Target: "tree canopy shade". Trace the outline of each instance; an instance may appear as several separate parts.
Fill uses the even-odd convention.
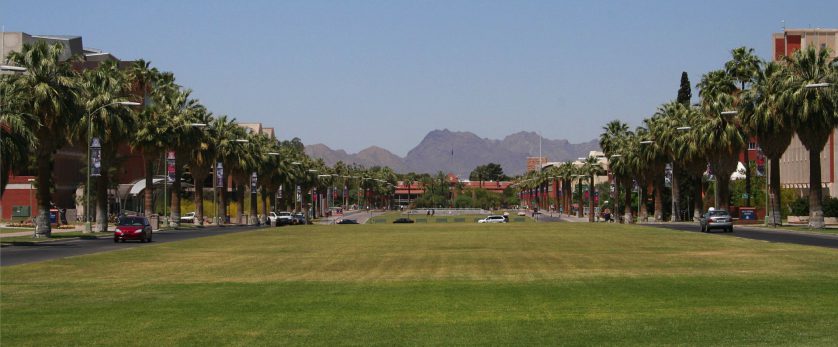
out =
[[[469,175],[469,180],[476,181],[500,181],[507,180],[509,177],[505,175],[502,168],[500,164],[490,163],[489,164],[477,166]]]

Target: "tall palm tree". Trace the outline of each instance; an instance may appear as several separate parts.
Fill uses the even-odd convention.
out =
[[[747,101],[743,110],[743,123],[758,139],[763,153],[769,160],[769,209],[766,218],[773,225],[781,222],[780,213],[781,200],[780,169],[780,158],[790,144],[797,127],[797,118],[786,108],[784,95],[786,91],[783,86],[786,76],[786,70],[784,65],[772,62],[766,65],[765,69],[760,71],[753,86],[746,94]]]
[[[202,107],[197,100],[190,97],[191,90],[183,90],[179,88],[167,94],[162,104],[164,115],[171,121],[164,134],[168,145],[166,149],[175,152],[175,175],[170,194],[170,226],[175,227],[179,226],[181,209],[180,204],[181,181],[184,166],[194,142],[193,136],[201,137],[200,130],[195,129],[189,124],[193,123],[194,115]]]
[[[741,107],[746,107],[741,99],[748,86],[753,83],[757,75],[761,72],[763,63],[754,53],[754,49],[742,46],[731,51],[732,59],[725,63],[725,72],[740,84],[737,92],[736,90],[737,104]],[[751,182],[749,160],[749,151],[747,146],[743,152],[745,167],[745,183],[746,205],[751,207]]]
[[[813,46],[806,49],[800,50],[784,60],[788,68],[788,74],[784,82],[785,94],[787,109],[798,118],[799,125],[796,130],[800,140],[809,152],[809,207],[810,211],[809,224],[811,228],[824,228],[823,208],[822,203],[823,198],[820,154],[838,123],[838,115],[836,111],[838,99],[835,85],[838,81],[835,63],[829,59],[830,51],[826,49],[817,49]],[[814,88],[806,86],[818,83],[828,83],[830,87],[822,88]]]
[[[715,207],[729,210],[730,191],[729,186],[730,177],[737,167],[739,154],[747,145],[747,136],[740,125],[741,121],[737,115],[727,113],[733,109],[734,99],[730,94],[719,94],[713,96],[703,97],[702,102],[702,112],[705,116],[704,121],[699,130],[700,137],[698,141],[701,147],[706,151],[710,165],[716,178],[715,197]]]
[[[118,147],[127,142],[129,135],[133,130],[135,121],[132,113],[123,107],[106,107],[121,99],[125,99],[129,92],[130,84],[115,61],[102,62],[97,68],[84,71],[80,78],[81,101],[86,112],[82,122],[78,124],[75,132],[82,142],[87,142],[89,137],[99,137],[101,146],[101,165],[104,169],[97,178],[95,187],[96,219],[95,232],[107,232],[108,193],[109,183],[115,171],[107,169],[113,167],[117,159]]]
[[[49,45],[44,41],[39,41],[31,45],[25,43],[20,52],[10,52],[7,60],[15,65],[27,68],[27,73],[13,79],[8,95],[4,94],[4,99],[22,100],[18,112],[30,115],[24,118],[27,128],[32,130],[38,145],[34,150],[37,175],[37,192],[38,214],[36,220],[37,231],[47,236],[51,235],[49,216],[54,186],[53,174],[54,164],[54,153],[68,142],[68,136],[79,120],[81,113],[77,104],[78,97],[77,74],[73,72],[69,62],[61,60],[63,45]]]
[[[208,126],[198,131],[194,131],[190,139],[191,144],[187,156],[187,161],[193,181],[194,191],[193,199],[195,206],[195,216],[193,220],[194,225],[200,226],[203,225],[204,217],[203,195],[204,183],[215,163],[217,148],[216,144],[217,138],[217,133],[215,128]],[[191,116],[191,122],[208,125],[213,123],[213,115],[203,107],[197,107]],[[215,177],[213,177],[213,183],[215,183]]]
[[[626,160],[622,157],[627,154],[627,140],[631,133],[627,124],[617,119],[606,124],[600,137],[599,144],[608,159],[609,170],[614,177],[615,185],[615,197],[613,197],[615,202],[619,200],[620,192],[620,187],[628,188],[633,175],[628,166]],[[632,215],[630,209],[630,200],[628,204],[623,205],[627,212],[627,216],[631,221]],[[621,211],[615,208],[614,213],[618,220],[622,222]],[[626,195],[630,197],[630,191],[626,188]]]
[[[143,108],[134,110],[137,128],[135,133],[130,138],[130,144],[132,148],[139,150],[143,158],[145,177],[144,202],[143,212],[147,215],[153,214],[153,194],[154,188],[153,184],[154,168],[153,164],[158,160],[164,144],[160,132],[165,128],[168,120],[156,113],[156,106],[153,100],[158,94],[152,90],[153,84],[164,80],[162,74],[155,68],[150,68],[150,62],[139,60],[132,63],[127,71],[127,77],[143,97]],[[166,89],[157,89],[161,91]]]
[[[576,169],[572,162],[564,162],[559,166],[558,173],[562,181],[561,185],[562,193],[562,206],[565,213],[570,216],[572,209],[571,207],[572,203],[572,183],[573,177],[576,173]]]
[[[596,156],[588,156],[583,163],[582,170],[583,173],[589,177],[589,189],[588,193],[589,199],[589,222],[594,222],[595,216],[594,204],[595,196],[594,187],[595,177],[604,174],[605,170],[602,166],[602,164]]]

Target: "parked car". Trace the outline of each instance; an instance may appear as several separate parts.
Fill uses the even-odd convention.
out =
[[[404,224],[410,223],[414,223],[415,222],[411,219],[407,218],[399,218],[395,220],[394,219],[393,223]]]
[[[278,225],[291,225],[293,221],[293,217],[291,213],[286,211],[282,211],[284,212],[280,212],[276,213],[278,219],[277,224]]]
[[[194,223],[195,216],[195,212],[190,212],[180,217],[180,222],[183,223]]]
[[[702,232],[709,232],[713,229],[721,229],[727,232],[733,232],[733,227],[732,218],[727,210],[711,210],[701,216],[699,221]]]
[[[292,224],[297,225],[303,225],[307,224],[307,220],[304,214],[300,213],[297,213],[292,215]]]
[[[359,224],[356,220],[352,219],[341,219],[335,224]]]
[[[505,217],[501,215],[491,215],[489,216],[488,216],[483,219],[478,220],[478,223],[507,223],[507,221]]]
[[[152,228],[147,218],[142,216],[133,216],[131,217],[122,217],[118,222],[114,232],[114,242],[118,242],[128,240],[138,240],[141,242],[152,242]]]
[[[516,215],[521,216],[526,216],[526,212],[524,211],[520,211],[516,213],[518,214]]]

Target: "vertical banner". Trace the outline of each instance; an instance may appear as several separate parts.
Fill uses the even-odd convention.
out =
[[[277,197],[278,199],[282,199],[283,187],[284,186],[280,185],[277,192]]]
[[[301,202],[301,188],[298,184],[296,187],[296,200],[297,202]]]
[[[90,146],[90,158],[91,164],[90,176],[101,176],[101,145],[99,137],[94,137]]]
[[[257,182],[258,184],[257,178],[257,174],[256,172],[252,172],[251,179],[251,194],[256,194],[257,190]]]
[[[167,162],[167,182],[170,183],[174,182],[176,178],[175,175],[175,164],[176,166],[175,159],[175,152],[173,151],[167,151],[167,156],[166,154]]]
[[[215,187],[223,187],[223,176],[224,178],[223,169],[223,165],[221,162],[217,162],[216,167],[216,178],[215,183],[216,183]]]

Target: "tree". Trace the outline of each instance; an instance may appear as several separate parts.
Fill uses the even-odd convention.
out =
[[[193,199],[195,206],[195,216],[193,220],[193,224],[199,226],[203,225],[204,217],[203,195],[204,183],[214,164],[217,150],[216,142],[217,136],[217,132],[215,128],[207,126],[198,131],[194,131],[190,139],[191,145],[188,149],[187,162],[191,176],[193,180],[194,192]],[[213,121],[212,114],[203,107],[199,107],[194,110],[189,121],[200,124],[210,125]],[[212,178],[213,186],[215,183],[215,177]]]
[[[838,123],[838,114],[836,110],[838,99],[835,84],[838,83],[835,61],[829,61],[829,50],[809,48],[800,50],[784,60],[788,68],[788,74],[784,82],[786,103],[788,111],[797,116],[799,124],[796,130],[800,140],[809,152],[809,227],[814,228],[824,228],[824,219],[822,202],[823,198],[820,154]],[[831,85],[826,88],[814,88],[806,86],[817,83],[827,83]]]
[[[704,116],[704,120],[698,132],[699,136],[698,141],[707,155],[716,180],[715,195],[715,208],[729,209],[730,192],[729,185],[730,177],[737,167],[739,153],[746,147],[747,136],[739,125],[741,120],[734,114],[727,114],[733,107],[734,98],[728,94],[719,94],[702,98],[702,112]]]
[[[35,123],[30,114],[24,112],[24,100],[6,97],[0,100],[3,104],[0,108],[3,112],[0,116],[0,153],[2,160],[0,174],[0,197],[2,197],[8,182],[10,172],[17,173],[30,166],[30,162],[34,149],[37,145],[37,140],[34,131],[28,126]],[[19,94],[12,89],[16,76],[10,75],[0,75],[0,95],[6,96]]]
[[[145,174],[144,207],[143,212],[147,215],[153,214],[153,193],[154,189],[153,180],[154,175],[153,163],[158,160],[164,146],[162,132],[167,126],[168,119],[159,115],[158,104],[153,102],[156,98],[158,101],[161,95],[169,90],[168,85],[169,80],[155,68],[150,68],[150,62],[139,60],[132,63],[127,72],[128,79],[143,95],[143,108],[134,110],[137,128],[130,140],[131,147],[140,151],[143,157]],[[156,84],[161,84],[160,88],[151,88]]]
[[[790,144],[797,127],[795,116],[787,109],[787,105],[783,104],[788,100],[784,96],[785,90],[783,86],[787,72],[783,65],[772,62],[766,65],[765,69],[759,73],[752,88],[745,94],[746,106],[743,110],[743,123],[758,139],[761,149],[770,162],[769,167],[769,210],[766,217],[772,225],[781,221],[781,213],[780,158]]]
[[[87,143],[89,137],[96,137],[100,139],[101,149],[101,165],[103,169],[96,179],[95,192],[95,213],[96,225],[93,232],[107,232],[108,193],[109,183],[115,172],[108,169],[114,167],[119,145],[126,143],[134,128],[135,119],[130,111],[113,103],[125,98],[129,92],[130,84],[115,61],[105,61],[98,68],[85,70],[80,79],[81,102],[86,111],[82,122],[78,123],[74,132],[81,142]],[[86,162],[91,163],[90,157]]]
[[[753,49],[745,47],[740,47],[731,51],[732,59],[725,63],[725,72],[741,84],[735,94],[737,98],[737,105],[744,109],[745,106],[741,97],[746,90],[747,86],[753,83],[754,79],[761,71],[762,61],[753,53]],[[749,149],[746,147],[743,153],[744,157],[745,171],[746,201],[746,206],[751,206],[751,178],[749,166]],[[748,144],[750,140],[746,138]]]
[[[681,76],[680,85],[676,101],[686,106],[690,106],[690,101],[692,96],[690,83],[687,72],[683,71]]]
[[[603,127],[604,132],[600,135],[599,144],[608,159],[608,166],[614,177],[615,183],[615,195],[614,199],[619,199],[621,186],[626,188],[626,194],[630,196],[630,182],[633,175],[627,164],[627,160],[622,158],[628,155],[628,146],[627,141],[631,133],[627,124],[617,120],[610,122]],[[631,223],[632,216],[629,203],[622,205],[626,208],[627,214],[627,218]],[[614,212],[618,220],[623,220],[619,217],[621,212],[615,208]]]
[[[589,188],[588,192],[589,200],[589,222],[594,222],[594,217],[595,213],[594,206],[595,195],[594,190],[594,180],[596,176],[601,175],[605,173],[604,169],[598,158],[594,156],[588,156],[583,163],[581,170],[584,174],[588,176],[589,180]]]
[[[14,78],[11,85],[6,90],[9,94],[4,94],[4,99],[8,98],[21,101],[12,105],[19,107],[12,112],[29,115],[21,119],[35,136],[37,144],[34,151],[37,179],[37,192],[38,214],[36,220],[37,231],[49,237],[51,233],[49,214],[52,200],[54,160],[54,153],[68,142],[69,134],[79,121],[81,113],[77,103],[78,98],[77,75],[72,69],[69,62],[61,60],[63,46],[59,44],[49,45],[43,40],[32,44],[24,44],[21,51],[8,53],[8,61],[15,65],[27,68],[27,73]]]

